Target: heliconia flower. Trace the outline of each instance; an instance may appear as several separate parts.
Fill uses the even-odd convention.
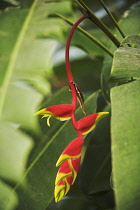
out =
[[[51,117],[53,117],[60,120],[61,121],[69,120],[71,118],[74,111],[73,105],[71,104],[61,104],[59,105],[55,105],[48,107],[45,108],[40,110],[41,111],[36,112],[35,114],[43,115],[43,119],[45,117],[49,117],[47,118],[47,122],[48,126],[50,126],[50,122],[49,121]]]
[[[82,136],[81,138],[77,138],[72,141],[65,149],[62,153],[57,162],[56,165],[57,166],[61,165],[59,169],[56,177],[55,186],[55,193],[54,191],[55,201],[57,202],[61,200],[67,193],[69,191],[70,187],[74,182],[76,178],[80,165],[81,155],[81,151],[83,143],[84,142]]]
[[[97,123],[100,119],[110,113],[108,112],[98,112],[100,113],[95,113],[87,116],[81,119],[77,122],[78,124],[78,130],[79,130],[81,131],[83,135],[88,134],[90,132],[96,127]]]

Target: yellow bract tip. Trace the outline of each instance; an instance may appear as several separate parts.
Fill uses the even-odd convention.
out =
[[[103,117],[109,114],[109,112],[99,112],[99,114],[96,119],[96,123]]]
[[[46,113],[46,109],[44,109],[46,108],[42,109],[38,111],[35,113],[33,114],[36,115],[42,115]]]
[[[72,172],[66,174],[64,173],[57,173],[57,175],[55,181],[55,185],[57,185],[60,181],[64,179],[68,176],[72,176]]]
[[[99,112],[99,115],[102,116],[109,114],[109,112]]]
[[[59,185],[55,186],[54,196],[55,198],[55,202],[58,202],[64,197],[65,193],[65,186],[63,185]]]
[[[56,168],[57,167],[61,164],[63,163],[61,162],[65,162],[64,161],[71,158],[70,156],[66,154],[62,154],[62,156],[61,154],[56,164]]]

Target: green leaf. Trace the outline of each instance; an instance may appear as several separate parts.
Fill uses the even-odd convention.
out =
[[[0,50],[1,60],[0,83],[1,87],[0,98],[1,96],[0,105],[0,114],[1,118],[21,124],[25,128],[33,130],[37,133],[38,125],[36,119],[33,115],[35,108],[43,97],[39,92],[33,90],[33,86],[38,90],[45,95],[50,93],[48,86],[48,80],[45,85],[45,81],[44,77],[52,75],[52,65],[51,58],[56,42],[53,40],[44,40],[37,37],[38,34],[43,30],[47,28],[47,23],[46,18],[49,13],[54,11],[68,13],[68,15],[71,11],[71,2],[61,2],[55,5],[55,3],[47,3],[40,0],[35,0],[31,6],[31,7],[16,9],[12,9],[2,13],[0,21],[1,29],[0,34],[1,46]],[[11,109],[17,110],[17,115],[11,112]],[[9,109],[9,104],[13,106]]]
[[[123,31],[125,35],[126,36],[127,36],[131,35],[136,34],[138,35],[140,31],[139,20],[140,6],[140,2],[137,2],[133,4],[130,8],[130,9],[126,11],[122,17],[123,18],[119,21],[119,25]],[[115,34],[120,37],[121,37],[121,36],[117,31]],[[121,39],[122,41],[122,38]]]
[[[19,131],[8,124],[3,122],[0,122],[0,128],[1,126],[0,133],[0,177],[5,179],[8,180],[16,182],[21,180],[22,177],[25,170],[25,169],[27,158],[31,149],[33,145],[31,139],[27,136]]]
[[[0,78],[1,90],[0,95],[1,99],[0,104],[0,115],[3,119],[17,123],[21,124],[26,127],[29,126],[29,129],[37,129],[37,122],[35,122],[35,118],[31,117],[29,124],[22,119],[19,113],[26,113],[25,108],[28,110],[28,107],[25,105],[29,97],[32,101],[33,104],[37,103],[42,97],[36,92],[33,93],[32,89],[27,88],[27,85],[20,82],[16,75],[23,74],[25,67],[25,61],[21,58],[23,58],[21,54],[20,48],[22,44],[24,38],[31,14],[31,10],[28,15],[29,10],[22,8],[24,9],[12,9],[6,12],[1,14],[0,25],[1,23],[1,28],[0,39],[2,44],[0,49],[1,57],[1,69]],[[17,110],[16,119],[15,117],[15,113],[10,111],[12,110]],[[20,66],[16,63],[22,59]],[[22,99],[22,93],[26,97]],[[27,94],[27,89],[29,90],[29,94]],[[16,72],[16,68],[18,69],[18,73]],[[11,109],[8,106],[12,105]],[[33,108],[31,112],[33,114]],[[29,120],[29,115],[28,118]]]
[[[140,36],[136,35],[131,35],[129,36],[128,36],[124,39],[122,43],[123,45],[127,45],[127,46],[129,45],[127,44],[132,45],[128,47],[136,47],[134,48],[139,47],[140,47]]]
[[[122,46],[115,51],[114,56],[111,73],[110,81],[117,82],[123,82],[131,80],[132,76],[134,79],[140,77],[140,71],[139,73],[140,65],[140,48],[128,47],[129,46],[124,47]],[[122,43],[122,45],[126,44],[130,44],[136,47],[136,46],[140,46],[140,36],[136,36],[132,35],[134,36],[128,36]]]
[[[108,82],[109,80],[111,68],[112,62],[112,58],[108,55],[106,55],[103,62],[103,66],[101,74],[101,87],[103,92],[103,96],[104,96],[106,102],[109,103],[110,99],[110,90],[114,84],[113,85]]]
[[[22,181],[23,175],[25,171],[27,159],[33,145],[31,138],[30,138],[26,135],[20,132],[18,129],[14,128],[15,125],[11,125],[6,122],[0,122],[0,177],[5,180],[10,181],[10,183]],[[9,186],[0,181],[0,209],[5,210],[11,210],[17,205],[18,201],[17,194],[13,193],[13,189]]]
[[[22,1],[22,8],[11,8],[5,11],[1,11],[0,24],[1,28],[0,33],[0,43],[1,41],[0,54],[1,69],[0,72],[0,116],[1,120],[0,125],[1,125],[0,134],[0,177],[9,183],[14,184],[21,181],[24,173],[28,157],[32,147],[32,139],[26,134],[15,128],[17,127],[24,128],[33,133],[40,134],[39,125],[36,117],[33,116],[36,107],[43,98],[42,92],[45,95],[50,94],[50,86],[45,81],[44,77],[51,74],[52,72],[51,56],[56,42],[52,41],[41,40],[36,36],[42,28],[46,27],[46,16],[49,12],[49,8],[46,3],[38,0],[35,0],[32,5],[32,0],[28,1]],[[7,200],[7,204],[2,205],[7,205],[5,209],[14,207],[17,202],[14,194],[11,193],[11,198]],[[3,201],[3,194],[0,192],[0,201]],[[61,9],[61,3],[59,7]]]
[[[31,138],[13,127],[13,126],[25,129],[36,134],[40,134],[39,124],[36,117],[33,116],[35,109],[42,99],[44,95],[50,94],[50,86],[47,80],[46,83],[46,75],[50,75],[52,72],[51,56],[56,42],[48,40],[48,41],[37,38],[37,34],[43,29],[47,27],[46,22],[46,17],[50,11],[56,10],[61,11],[62,9],[62,3],[56,6],[54,4],[48,4],[40,0],[35,0],[32,5],[32,0],[28,1],[22,1],[22,8],[14,8],[1,12],[0,24],[1,28],[0,33],[0,40],[1,44],[0,51],[0,60],[1,64],[0,79],[0,117],[5,123],[1,122],[0,141],[1,146],[0,149],[0,176],[5,179],[12,182],[20,181],[25,171],[28,156],[32,145]],[[64,3],[63,7],[67,5],[64,14],[71,10],[71,3]]]
[[[6,2],[13,5],[14,6],[20,6],[20,3],[18,1],[14,0],[3,0]]]
[[[0,209],[3,210],[12,210],[16,208],[14,207],[16,207],[18,203],[18,199],[16,193],[13,193],[12,188],[10,187],[6,184],[0,180]]]
[[[4,109],[2,113],[2,116],[4,120],[12,122],[17,124],[24,128],[34,130],[34,132],[38,133],[38,124],[37,120],[33,115],[35,111],[35,105],[38,104],[42,97],[35,89],[31,88],[30,87],[30,86],[23,82],[16,82],[14,83],[9,85],[8,88],[6,96],[4,105]],[[10,111],[13,110],[15,111]]]
[[[113,176],[113,180],[115,192],[117,208],[121,210],[128,209],[139,209],[140,203],[139,197],[140,197],[139,177],[140,171],[140,152],[139,154],[140,148],[140,140],[139,142],[140,136],[139,128],[140,120],[140,93],[139,95],[140,89],[140,80],[138,80],[130,83],[115,87],[111,89],[112,114],[111,124],[112,146]],[[129,72],[129,67],[128,70]]]
[[[133,34],[139,34],[140,31],[139,24],[136,23],[139,23],[140,5],[140,3],[134,4],[129,10],[125,12],[122,18],[119,22],[119,26],[126,36],[129,36]],[[101,84],[105,99],[108,101],[110,101],[110,88],[114,86],[116,84],[113,84],[109,83],[111,69],[112,67],[112,58],[107,55],[106,55],[104,60],[102,72],[101,79]],[[117,30],[115,32],[116,37],[122,42],[123,41],[121,36]],[[109,46],[110,51],[113,52],[117,49],[116,48],[112,43],[111,46]]]
[[[41,145],[37,147],[40,148],[40,152],[38,149],[32,153],[34,157],[32,162],[27,170],[25,177],[28,181],[28,184],[26,188],[22,188],[21,186],[18,186],[14,189],[18,192],[20,199],[20,203],[18,209],[22,210],[23,209],[32,209],[37,210],[46,208],[54,197],[53,193],[54,189],[54,183],[56,174],[58,169],[54,166],[59,156],[65,147],[76,137],[76,133],[72,126],[70,121],[64,122],[58,122],[62,125],[58,128],[58,126],[54,131],[53,127],[55,127],[56,119],[53,120],[55,121],[51,121],[51,126],[50,130],[53,129],[53,133],[50,131],[52,135],[47,132],[48,129],[46,124],[46,136],[42,140]],[[85,105],[89,113],[95,111],[97,97],[98,93],[95,93],[85,100]],[[65,89],[65,91],[61,91],[61,97],[58,92],[59,97],[65,101],[65,97],[68,93],[68,90]],[[80,107],[79,108],[78,115],[84,117]],[[57,96],[53,96],[52,101],[52,105],[55,101],[55,97],[57,100]],[[51,101],[47,104],[50,105]],[[45,122],[46,123],[46,119],[43,119]],[[48,140],[48,135],[50,136]],[[57,102],[58,104],[58,99]]]

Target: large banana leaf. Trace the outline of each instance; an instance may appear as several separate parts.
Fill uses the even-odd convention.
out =
[[[113,173],[114,185],[116,200],[117,208],[121,210],[129,210],[134,209],[138,210],[140,206],[140,200],[138,199],[140,196],[140,181],[139,177],[140,171],[140,152],[139,154],[140,146],[140,134],[139,130],[140,118],[140,80],[139,74],[140,66],[139,60],[137,59],[140,55],[140,48],[137,47],[140,46],[140,41],[139,36],[130,36],[122,42],[124,43],[131,44],[131,47],[126,46],[118,49],[115,53],[113,61],[112,74],[111,73],[112,79],[123,82],[129,81],[127,83],[111,89],[112,116],[111,124],[112,144]],[[129,54],[131,50],[132,55]],[[133,80],[133,76],[134,77],[136,81]],[[119,60],[117,59],[119,55]]]
[[[43,95],[47,96],[50,92],[50,85],[45,77],[53,72],[52,71],[51,56],[56,43],[55,41],[39,39],[38,34],[47,27],[46,20],[46,16],[51,12],[55,11],[69,14],[71,11],[71,2],[60,3],[56,7],[55,3],[47,4],[43,1],[36,0],[32,1],[20,1],[20,7],[16,8],[12,7],[0,13],[0,63],[0,131],[0,176],[2,180],[0,186],[0,209],[5,210],[12,210],[16,205],[18,199],[16,193],[12,193],[12,187],[8,186],[7,182],[12,184],[13,187],[18,182],[20,182],[24,174],[29,154],[33,145],[32,138],[23,132],[20,131],[20,128],[25,129],[37,135],[41,133],[37,118],[33,116],[35,109],[43,98]],[[58,26],[60,22],[60,27],[64,26],[59,19]]]
[[[14,209],[18,202],[18,199],[16,193],[13,193],[12,188],[8,185],[4,183],[4,182],[0,180],[0,196],[1,194],[0,203],[0,209],[2,210],[6,210],[4,209],[9,210]]]
[[[130,36],[129,36],[123,40],[122,45],[120,48],[118,48],[114,54],[114,57],[112,66],[112,70],[110,80],[120,82],[126,82],[134,79],[138,79],[140,76],[139,68],[140,54],[140,48],[137,47],[140,47],[140,36],[136,35],[132,35]],[[129,46],[127,45],[131,45],[131,47]],[[129,63],[129,67],[128,69],[128,65]],[[125,45],[127,46],[124,46]]]
[[[138,3],[131,6],[129,10],[125,12],[118,24],[123,32],[124,32],[125,36],[128,36],[134,34],[138,34],[140,30],[138,22],[139,22],[139,20],[140,4]],[[106,55],[104,60],[101,77],[101,84],[105,98],[108,101],[110,101],[110,88],[116,85],[111,83],[116,81],[109,81],[110,77],[110,74],[112,66],[112,58],[108,55]],[[119,39],[121,43],[123,40],[122,36],[120,34],[117,29],[116,29],[114,33],[118,39]],[[114,52],[116,49],[116,48],[113,43],[109,46],[110,51]]]
[[[55,7],[55,3],[47,4],[41,1],[36,0],[28,10],[26,8],[20,9],[13,9],[7,12],[2,14],[2,17],[0,21],[1,29],[1,41],[7,34],[7,39],[2,43],[1,52],[2,56],[1,73],[1,94],[0,113],[3,119],[9,120],[18,123],[22,122],[22,126],[30,128],[35,130],[37,126],[36,120],[32,116],[34,108],[41,99],[42,95],[38,92],[33,90],[29,85],[30,83],[38,88],[41,92],[46,90],[46,94],[48,93],[49,85],[41,77],[51,73],[51,56],[56,42],[48,40],[49,41],[38,38],[38,34],[43,31],[46,26],[47,28],[46,17],[49,12],[58,10],[59,12],[65,11],[69,12],[71,3],[67,2],[63,4],[61,3]],[[9,96],[10,94],[11,109],[16,109],[17,116],[8,112],[12,112],[8,109],[9,103]],[[24,110],[24,119],[17,113],[22,113],[22,110]],[[12,34],[10,29],[15,23],[15,27],[13,27],[14,32]],[[33,106],[28,106],[27,101]],[[24,94],[27,100],[23,100]],[[22,99],[22,103],[17,103],[17,101],[21,101]],[[65,6],[65,10],[63,9]]]

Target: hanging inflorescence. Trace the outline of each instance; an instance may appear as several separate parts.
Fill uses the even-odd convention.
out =
[[[50,122],[49,121],[51,117],[53,117],[62,121],[68,120],[71,119],[73,127],[77,132],[77,138],[72,141],[65,149],[60,156],[56,164],[56,166],[60,166],[60,167],[57,174],[55,182],[55,190],[54,194],[56,202],[60,201],[67,193],[74,182],[76,178],[80,166],[81,154],[82,146],[84,142],[84,140],[83,136],[87,134],[92,131],[95,127],[98,121],[104,116],[108,114],[108,112],[101,112],[92,114],[84,117],[78,121],[76,119],[76,112],[78,99],[79,99],[82,110],[85,115],[85,110],[83,97],[81,92],[79,88],[74,81],[70,65],[69,53],[70,49],[70,45],[73,34],[78,25],[86,18],[89,18],[86,16],[82,16],[73,26],[70,32],[67,40],[65,53],[66,65],[66,69],[69,87],[71,91],[72,95],[72,103],[70,104],[66,104],[54,105],[43,109],[35,113],[36,114],[43,115],[43,118],[47,116],[47,122],[48,126],[50,126]]]

